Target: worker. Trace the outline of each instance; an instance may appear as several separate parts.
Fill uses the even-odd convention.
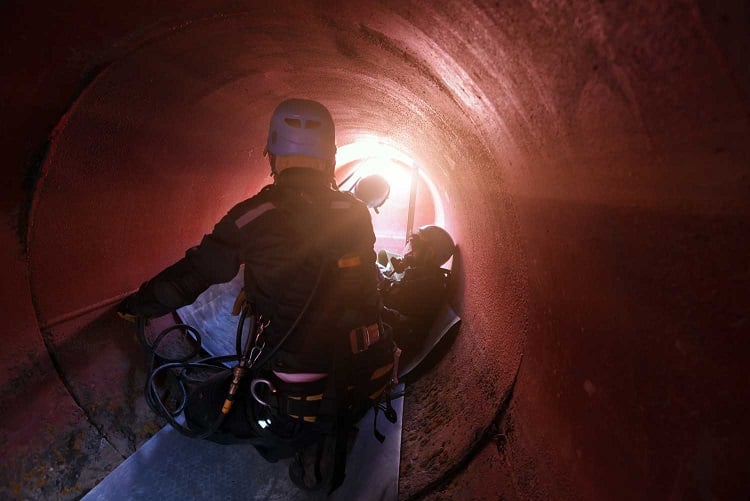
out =
[[[342,481],[349,429],[379,398],[391,377],[395,348],[380,319],[380,301],[374,249],[375,238],[368,208],[351,194],[334,188],[335,130],[330,112],[321,103],[301,98],[281,101],[271,117],[265,152],[269,158],[273,182],[256,195],[234,206],[199,245],[188,250],[183,258],[148,281],[118,307],[121,314],[154,318],[191,303],[210,285],[230,281],[244,263],[244,290],[259,336],[254,348],[262,365],[250,368],[251,383],[242,385],[235,404],[211,439],[225,444],[248,438],[268,461],[294,456],[289,470],[293,483],[304,489],[336,488]],[[188,425],[206,428],[219,417],[231,377],[225,374],[212,378],[189,395],[186,411]]]
[[[402,357],[402,366],[408,366],[423,348],[424,342],[442,304],[446,301],[450,274],[448,270],[441,268],[455,252],[454,241],[447,231],[437,225],[428,225],[422,227],[409,236],[402,257],[383,251],[379,251],[378,262],[381,268],[381,282],[379,287],[384,303],[383,321],[392,326],[395,342],[403,352]]]

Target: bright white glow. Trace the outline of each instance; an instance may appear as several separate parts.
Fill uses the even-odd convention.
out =
[[[374,230],[380,244],[395,252],[400,251],[406,236],[406,228],[410,194],[413,174],[415,171],[429,191],[429,198],[417,193],[417,204],[423,203],[426,198],[431,199],[434,212],[434,221],[424,222],[419,224],[435,224],[444,227],[445,215],[441,193],[427,174],[412,157],[397,147],[390,141],[373,136],[365,136],[352,143],[340,146],[337,152],[337,166],[353,165],[353,170],[348,171],[345,178],[339,176],[340,190],[352,191],[361,178],[374,174],[382,175],[390,184],[390,195],[379,215],[373,217]]]
[[[445,215],[442,198],[439,191],[433,181],[424,172],[420,171],[420,174],[432,196],[432,200],[434,201],[435,217],[435,224],[444,228],[445,222]]]
[[[336,155],[336,161],[337,165],[345,165],[354,161],[371,159],[390,160],[398,162],[409,167],[415,166],[412,158],[404,153],[389,142],[374,136],[365,136],[352,143],[338,147]]]
[[[435,217],[434,225],[444,226],[445,220],[445,214],[441,194],[434,183],[416,163],[411,156],[405,153],[388,140],[372,135],[362,137],[351,143],[337,147],[336,163],[343,166],[355,161],[362,161],[349,181],[345,186],[341,186],[342,191],[352,189],[358,179],[373,173],[384,175],[391,185],[391,189],[404,181],[404,176],[410,176],[409,170],[402,167],[417,167],[420,176],[426,184],[434,201]],[[411,180],[407,180],[402,186],[409,186]],[[395,169],[400,167],[399,172]],[[382,171],[387,170],[388,174]]]
[[[339,188],[343,190],[352,190],[359,179],[375,174],[383,176],[388,182],[391,188],[391,191],[403,189],[410,190],[411,174],[408,169],[390,159],[379,158],[371,158],[359,164],[355,169],[355,173]]]

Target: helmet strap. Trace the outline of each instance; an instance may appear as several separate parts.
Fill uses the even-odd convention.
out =
[[[269,162],[271,169],[271,176],[275,178],[276,177],[277,177],[280,171],[277,169],[276,164],[277,159],[276,155],[268,153],[269,158]]]

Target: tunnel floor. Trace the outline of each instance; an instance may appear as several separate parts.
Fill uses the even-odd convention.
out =
[[[373,414],[372,409],[358,425],[359,431],[352,447],[344,484],[329,497],[326,492],[311,492],[300,490],[288,479],[288,459],[271,464],[262,459],[251,444],[220,445],[206,440],[196,440],[180,435],[174,428],[166,427],[149,440],[82,499],[90,501],[113,501],[167,499],[195,499],[198,494],[214,499],[237,500],[282,500],[297,501],[327,499],[336,500],[396,500],[398,496],[398,481],[401,432],[401,420],[394,425],[381,417],[377,422],[378,429],[387,437],[382,445],[373,436]],[[403,412],[403,396],[393,400],[394,409],[401,416]]]

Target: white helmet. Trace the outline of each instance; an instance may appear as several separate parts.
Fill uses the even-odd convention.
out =
[[[409,241],[413,249],[421,249],[424,254],[425,263],[440,266],[446,262],[452,256],[455,251],[455,244],[452,238],[447,231],[440,227],[435,225],[427,225],[421,227],[414,233],[410,237]]]
[[[354,195],[360,200],[366,204],[368,208],[373,208],[377,214],[379,208],[386,202],[390,193],[390,185],[382,175],[373,174],[360,179],[357,183],[354,190]]]
[[[335,162],[336,147],[335,142],[335,129],[332,117],[327,108],[319,102],[305,99],[289,99],[280,103],[276,108],[271,118],[266,147],[266,151],[272,155],[272,170],[275,175],[288,167],[300,167],[316,169],[332,175]]]

